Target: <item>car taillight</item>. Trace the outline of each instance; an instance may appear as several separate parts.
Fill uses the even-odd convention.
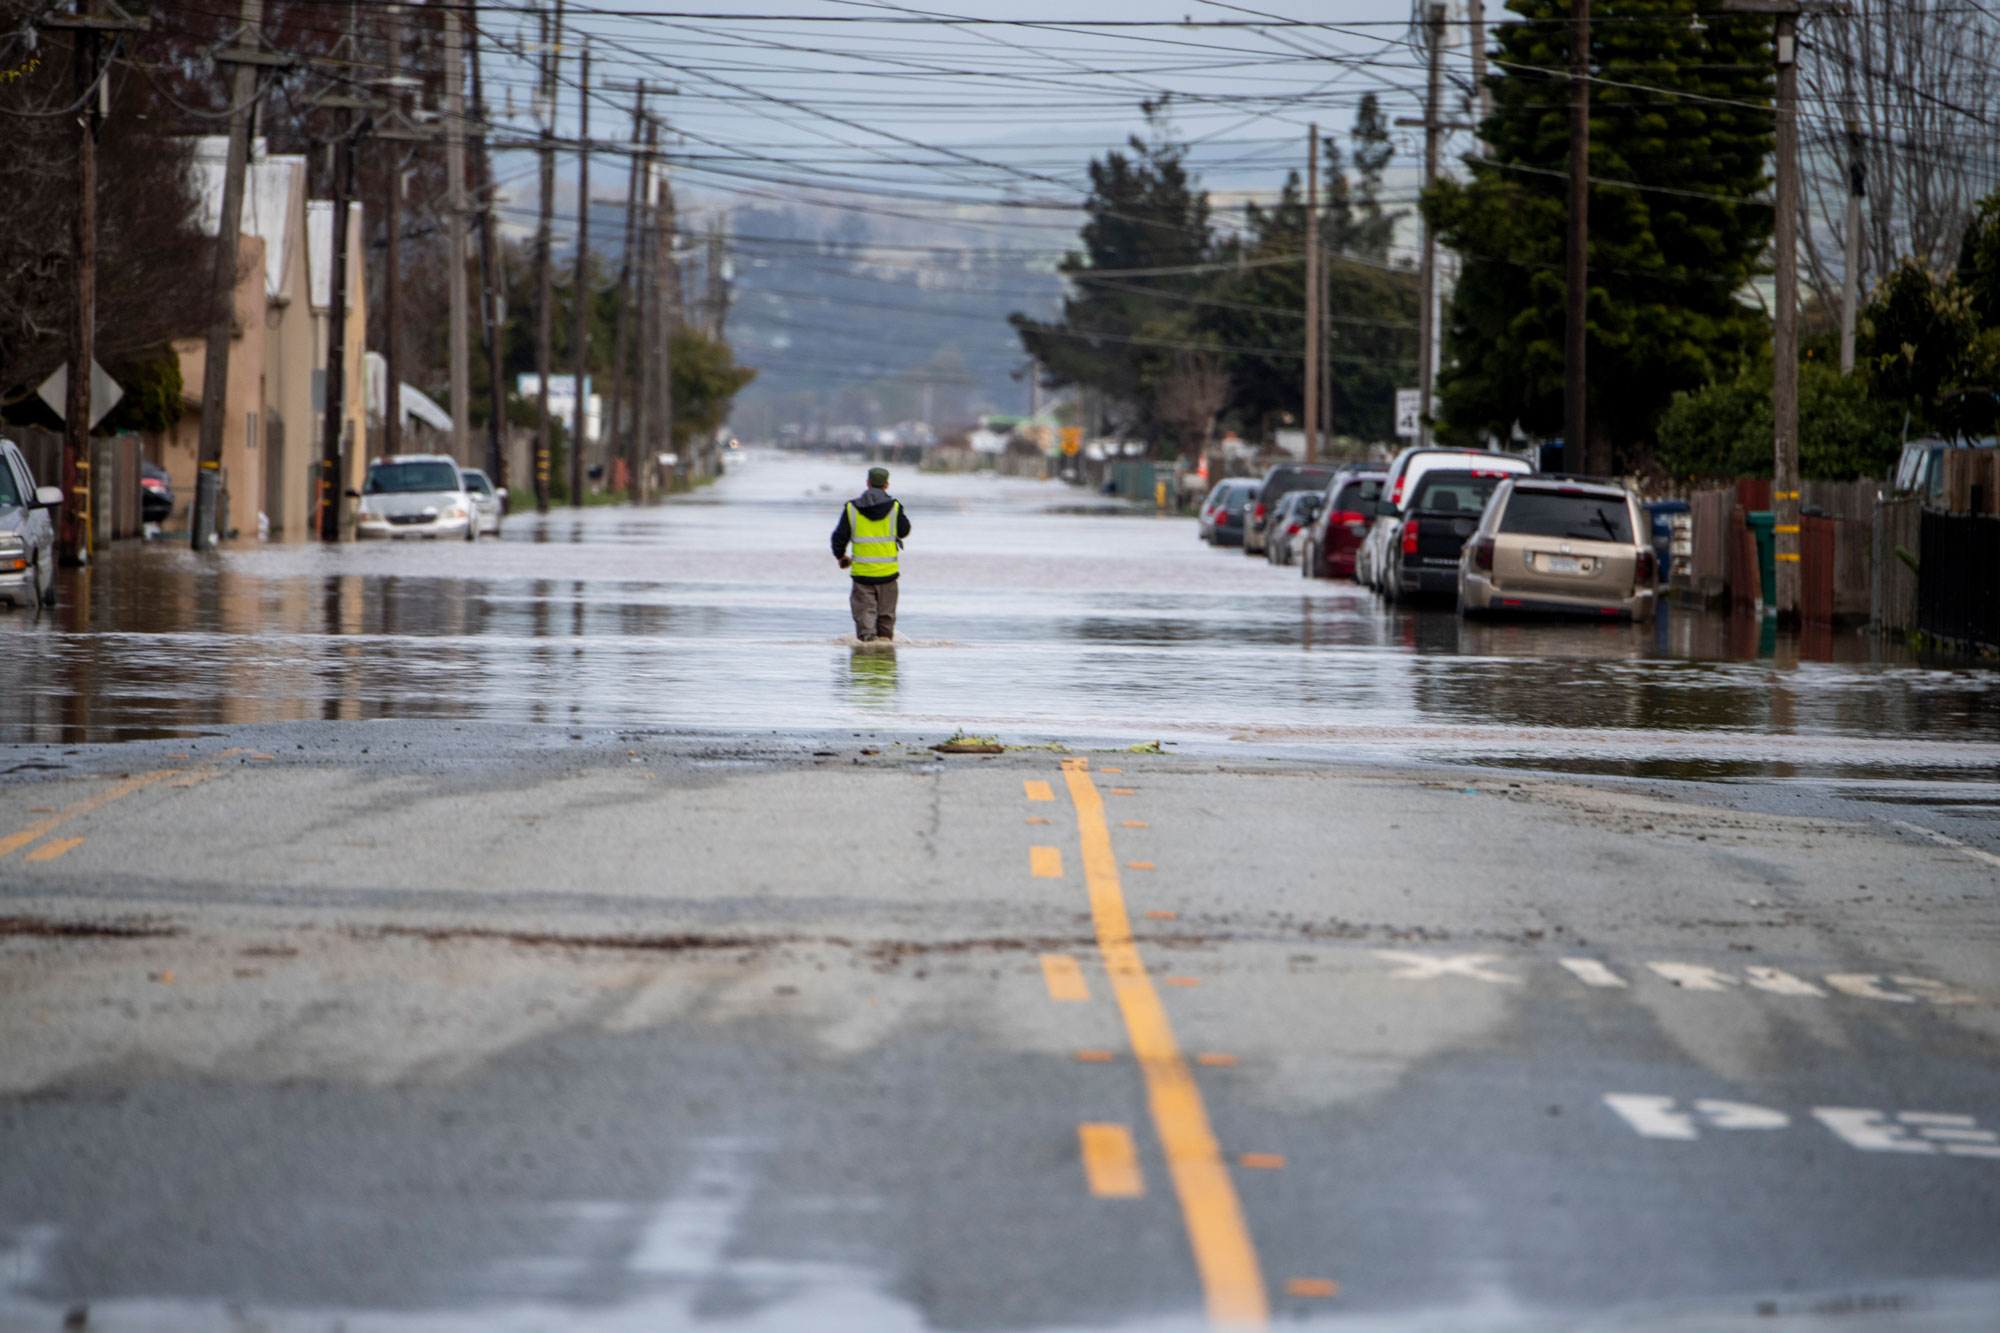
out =
[[[1404,485],[1404,478],[1399,476],[1394,484],[1390,498],[1390,507],[1399,507]]]
[[[1364,526],[1366,522],[1364,515],[1355,511],[1337,511],[1329,515],[1328,522],[1330,526],[1343,524],[1354,527]]]
[[[1401,550],[1406,555],[1414,555],[1418,553],[1419,522],[1416,518],[1411,518],[1404,525],[1401,542]]]
[[[1261,524],[1265,521],[1266,515],[1266,505],[1260,501],[1254,507],[1252,515],[1254,521]]]
[[[1638,552],[1635,564],[1635,584],[1650,584],[1656,580],[1655,553],[1650,549],[1643,549]]]
[[[141,482],[142,488],[147,490],[158,491],[166,489],[165,483],[157,479],[151,478],[144,478]]]
[[[1288,527],[1287,531],[1288,535],[1298,533],[1301,529],[1301,524],[1297,522],[1292,522]]]
[[[1481,570],[1490,571],[1493,567],[1496,542],[1492,537],[1480,539],[1473,544],[1472,552],[1474,567]]]

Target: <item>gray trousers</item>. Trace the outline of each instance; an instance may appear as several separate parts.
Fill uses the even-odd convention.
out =
[[[894,636],[899,584],[893,581],[879,584],[864,583],[857,580],[852,583],[850,607],[857,638],[865,642],[877,639],[893,641]]]

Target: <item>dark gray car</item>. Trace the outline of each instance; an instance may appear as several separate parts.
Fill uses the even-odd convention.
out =
[[[50,511],[62,505],[62,490],[53,486],[37,487],[23,453],[11,442],[0,438],[0,597],[15,607],[36,603],[51,607],[55,600],[55,533]]]

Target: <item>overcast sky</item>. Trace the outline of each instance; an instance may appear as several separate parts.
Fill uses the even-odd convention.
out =
[[[1143,126],[1140,103],[1171,94],[1171,118],[1205,184],[1227,197],[1275,190],[1287,168],[1301,164],[1307,122],[1344,136],[1363,93],[1376,92],[1390,118],[1421,112],[1422,57],[1409,45],[1409,0],[1257,0],[1249,7],[1191,0],[1147,4],[1131,0],[966,0],[942,9],[865,0],[601,0],[568,7],[567,55],[587,36],[592,53],[593,139],[622,138],[629,130],[631,93],[609,89],[641,78],[676,89],[662,104],[676,133],[677,188],[698,195],[727,191],[746,201],[801,198],[816,188],[868,193],[942,211],[1007,200],[1075,203],[1085,186],[1085,163]],[[522,62],[488,57],[494,108],[529,124],[532,71]],[[480,13],[489,43],[536,39],[532,13],[488,5]],[[562,127],[572,134],[577,124],[576,64],[566,65]],[[1454,26],[1448,69],[1462,84],[1468,68],[1462,29]],[[1414,162],[1419,134],[1397,130],[1400,162]],[[1410,179],[1399,170],[1391,188],[1406,194]]]

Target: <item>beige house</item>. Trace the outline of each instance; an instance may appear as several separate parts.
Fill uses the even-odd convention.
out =
[[[222,452],[223,530],[242,538],[310,539],[322,449],[321,398],[328,341],[332,202],[306,199],[307,164],[302,156],[267,156],[258,142],[247,170],[239,246],[239,271]],[[168,470],[182,521],[194,491],[204,389],[205,341],[190,338],[174,344],[181,361],[186,413],[175,428],[149,445],[149,456]],[[348,441],[362,440],[366,314],[361,206],[352,203],[349,222],[344,413]],[[208,230],[214,235],[220,212],[226,140],[215,136],[198,142],[195,164]],[[359,448],[348,447],[342,487],[359,484],[361,460]]]

